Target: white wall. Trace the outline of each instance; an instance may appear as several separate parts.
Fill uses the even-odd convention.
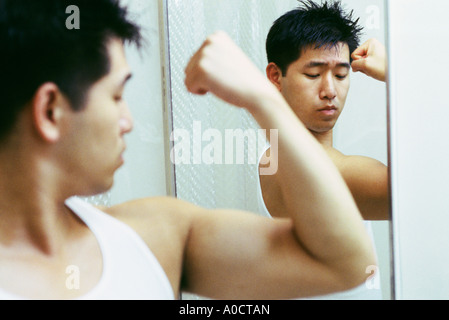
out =
[[[447,57],[449,50],[448,38],[449,34],[449,21],[447,17],[449,10],[449,2],[445,0],[389,0],[389,108],[390,118],[393,218],[395,293],[395,299],[449,299],[449,293],[449,166],[449,101],[447,96],[449,85],[449,61]]]

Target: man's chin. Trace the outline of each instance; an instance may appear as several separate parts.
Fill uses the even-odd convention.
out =
[[[334,123],[333,125],[324,127],[319,127],[309,128],[309,130],[312,134],[317,135],[323,135],[332,133],[333,129],[335,125]]]

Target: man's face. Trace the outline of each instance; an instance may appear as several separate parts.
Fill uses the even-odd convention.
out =
[[[132,130],[132,119],[127,105],[123,98],[124,85],[130,77],[130,70],[126,60],[123,46],[121,41],[115,39],[110,41],[108,48],[111,68],[109,73],[97,81],[89,90],[85,108],[81,111],[70,113],[66,134],[67,139],[64,143],[67,156],[63,157],[68,163],[72,174],[76,176],[77,182],[82,183],[81,188],[90,194],[105,192],[112,186],[114,173],[123,163],[123,153],[125,149],[124,135]]]
[[[304,50],[299,59],[289,65],[285,76],[281,76],[279,89],[293,110],[309,130],[315,133],[323,133],[331,131],[343,109],[350,85],[349,73],[350,69],[350,54],[348,44],[339,43],[335,48],[327,49],[323,47],[318,49],[309,48]]]

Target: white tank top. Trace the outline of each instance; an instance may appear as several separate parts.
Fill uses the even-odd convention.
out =
[[[118,220],[97,209],[88,203],[76,197],[66,199],[66,205],[83,220],[96,237],[102,253],[103,261],[103,270],[101,278],[97,285],[89,292],[77,299],[80,300],[141,300],[145,299],[152,300],[174,300],[174,294],[169,281],[163,269],[149,248],[132,228]],[[22,298],[0,290],[0,300],[13,299],[22,299]]]
[[[375,266],[367,268],[367,282],[357,287],[347,291],[309,298],[300,298],[303,300],[382,300],[382,293],[380,283],[380,277],[378,269],[375,270],[377,271],[373,276],[371,274]],[[272,218],[267,208],[263,199],[262,191],[260,181],[260,179],[258,179],[258,193],[257,191],[259,214]],[[374,244],[374,238],[370,221],[364,221],[365,227]],[[259,163],[263,155],[269,147],[268,145],[259,158]]]

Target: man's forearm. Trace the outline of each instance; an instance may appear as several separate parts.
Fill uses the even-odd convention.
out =
[[[372,247],[371,241],[365,231],[358,209],[346,184],[335,166],[322,147],[293,113],[283,97],[275,90],[264,90],[255,103],[248,109],[262,128],[268,130],[273,129],[278,130],[277,141],[271,141],[271,153],[277,152],[278,162],[278,169],[277,178],[288,214],[294,220],[297,233],[301,243],[315,257],[323,261],[333,261],[341,256],[342,252],[359,257],[361,253],[370,251]],[[366,259],[360,265],[366,269]],[[376,263],[372,258],[371,263]],[[271,158],[276,155],[270,154]]]

